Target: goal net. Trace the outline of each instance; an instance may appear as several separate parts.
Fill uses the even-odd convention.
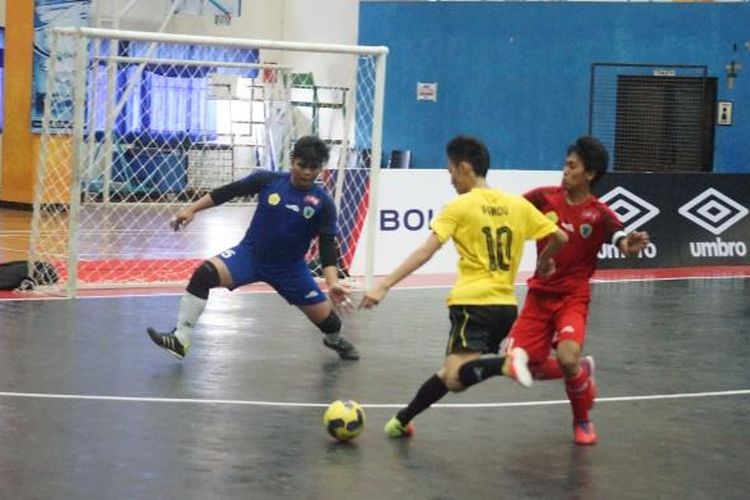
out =
[[[159,286],[185,283],[199,262],[240,242],[254,211],[253,199],[240,199],[201,213],[190,226],[175,234],[168,223],[178,210],[215,188],[261,169],[279,171],[289,168],[289,153],[296,139],[313,133],[330,145],[330,161],[319,180],[331,194],[339,213],[339,274],[370,282],[375,219],[365,217],[375,201],[381,154],[381,131],[386,48],[315,44],[133,32],[84,28],[58,28],[53,33],[48,67],[29,262],[45,261],[53,265],[61,279],[44,290],[73,296],[82,287]],[[316,240],[307,255],[311,271],[319,272]],[[352,270],[355,254],[363,264]]]

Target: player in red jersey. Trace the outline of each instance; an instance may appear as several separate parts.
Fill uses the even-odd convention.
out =
[[[593,358],[581,355],[585,338],[588,309],[591,293],[589,281],[596,267],[598,252],[603,243],[614,243],[625,255],[635,255],[649,244],[649,235],[645,232],[624,233],[622,224],[612,210],[591,193],[592,186],[606,173],[608,158],[607,149],[594,137],[582,137],[568,147],[561,186],[537,188],[523,195],[543,213],[555,221],[568,236],[570,241],[553,257],[555,271],[546,277],[535,274],[528,282],[528,291],[524,306],[509,335],[508,348],[521,347],[527,351],[529,358],[529,368],[536,379],[564,378],[566,391],[571,402],[573,413],[574,440],[578,444],[594,444],[598,437],[588,415],[595,397],[594,368]],[[556,356],[550,355],[554,347]],[[544,240],[537,244],[544,247]]]

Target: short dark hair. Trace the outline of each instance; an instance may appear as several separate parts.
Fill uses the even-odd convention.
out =
[[[595,185],[606,173],[609,160],[609,155],[605,146],[597,139],[591,136],[582,136],[577,139],[575,143],[568,146],[567,155],[574,153],[583,161],[584,169],[588,172],[593,172],[594,176],[590,183],[591,186]]]
[[[291,154],[291,158],[300,160],[303,165],[319,167],[327,165],[329,157],[329,149],[323,140],[315,136],[302,136],[295,142],[293,150]]]
[[[457,165],[461,162],[465,162],[471,165],[475,174],[480,177],[485,177],[490,165],[490,155],[488,150],[484,143],[474,137],[466,135],[458,135],[449,142],[446,147],[446,153],[448,157],[453,163]]]

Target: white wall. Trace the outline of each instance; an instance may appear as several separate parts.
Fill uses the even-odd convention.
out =
[[[166,27],[166,32],[201,35],[341,44],[356,44],[358,37],[359,0],[242,0],[242,16],[233,18],[230,26],[215,26],[213,14],[197,15],[175,14]],[[93,0],[94,26],[110,28],[115,23],[119,29],[150,31],[157,30],[171,8],[171,0],[136,0],[131,9],[116,22],[118,15],[132,0]],[[353,62],[343,63],[342,58],[306,53],[289,53],[282,55],[265,51],[261,56],[264,61],[292,65],[295,72],[313,72],[318,84],[327,85],[352,86],[351,77],[354,73]]]
[[[230,26],[215,26],[213,12],[209,8],[205,16],[181,13],[179,9],[166,27],[165,32],[213,36],[276,39],[281,37],[283,4],[277,0],[242,0],[242,16],[233,18]],[[94,24],[99,27],[144,31],[157,31],[171,8],[173,0],[136,0],[126,14],[120,18],[120,14],[126,6],[130,5],[131,0],[93,0]]]
[[[6,8],[6,0],[0,0],[0,26],[5,26]]]
[[[344,44],[356,44],[358,36],[358,24],[359,0],[283,0],[284,9],[283,36],[284,40]]]
[[[293,41],[355,45],[358,39],[358,24],[359,0],[328,0],[311,2],[307,0],[284,0],[285,13],[283,20],[283,39]],[[351,87],[353,83],[352,77],[355,73],[356,64],[354,58],[347,61],[341,56],[334,56],[319,54],[287,53],[282,62],[295,68],[295,72],[313,72],[316,83],[320,85],[347,86]]]
[[[221,36],[345,44],[355,44],[357,40],[359,0],[242,0],[242,16],[233,18],[230,26],[216,26],[210,8],[207,15],[190,15],[178,12],[167,26],[166,32],[214,36]],[[135,0],[134,4],[118,22],[121,29],[156,31],[172,6],[172,0]],[[130,4],[132,0],[93,0],[94,25],[109,28],[122,9]],[[8,0],[0,0],[3,5]]]

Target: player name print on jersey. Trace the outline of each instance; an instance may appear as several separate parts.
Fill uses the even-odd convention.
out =
[[[501,206],[490,206],[482,205],[482,211],[485,215],[494,216],[503,216],[508,215],[508,211],[507,207]]]

